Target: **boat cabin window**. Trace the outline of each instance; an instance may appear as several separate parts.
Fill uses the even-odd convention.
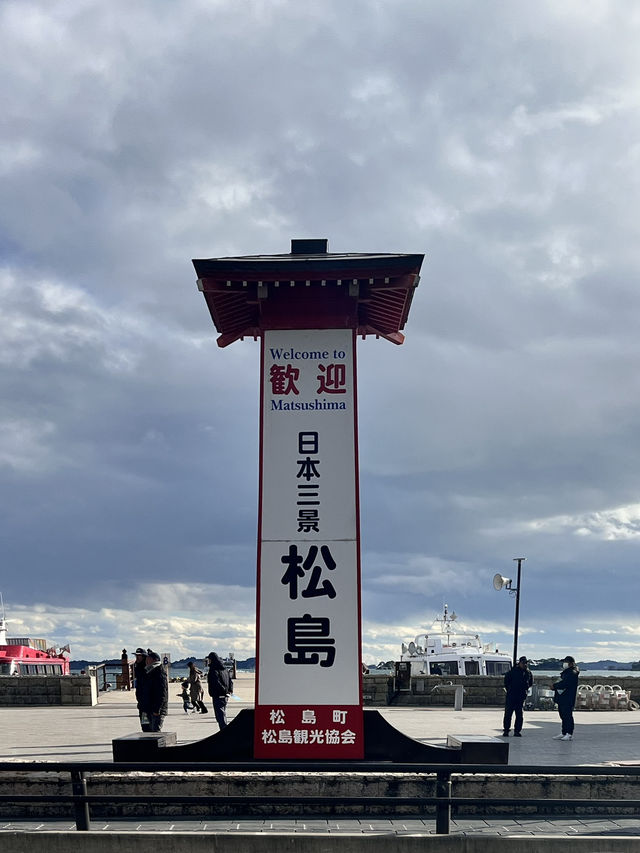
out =
[[[487,660],[486,663],[486,667],[487,675],[491,675],[496,676],[503,675],[511,669],[511,665],[510,662],[500,661],[491,661]]]
[[[20,666],[20,671],[22,675],[40,675],[45,674],[46,670],[46,665],[42,664],[28,664],[22,663]]]
[[[11,664],[9,663],[2,663],[4,664],[0,664],[0,675],[10,675],[11,673]]]
[[[444,676],[458,675],[458,661],[439,661],[437,662],[430,662],[430,668],[431,674],[439,674],[433,669],[436,667],[440,669],[440,674]]]
[[[21,675],[62,675],[62,666],[59,664],[29,664],[21,663],[19,666],[19,671]],[[0,674],[11,674],[9,669],[5,672],[5,667],[9,668],[9,664],[0,665]]]
[[[480,675],[479,663],[478,661],[470,660],[465,660],[464,663],[465,675]]]

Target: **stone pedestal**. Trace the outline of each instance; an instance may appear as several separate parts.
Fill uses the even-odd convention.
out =
[[[177,746],[177,736],[175,732],[136,732],[112,740],[112,744],[114,761],[126,762],[149,761],[161,762],[165,760],[164,753],[164,748]]]

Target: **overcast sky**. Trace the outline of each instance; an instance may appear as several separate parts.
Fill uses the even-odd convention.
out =
[[[10,632],[70,643],[73,657],[99,660],[147,644],[179,656],[233,651],[240,659],[254,654],[259,344],[248,340],[220,350],[190,259],[288,251],[291,237],[327,237],[330,251],[426,254],[402,347],[374,338],[358,343],[364,660],[389,660],[448,603],[464,624],[511,651],[515,600],[492,587],[493,574],[513,575],[513,557],[524,556],[520,650],[532,657],[572,654],[581,660],[640,659],[640,239],[640,5],[634,0],[241,0],[1,0],[0,5],[0,182],[0,542],[0,581]]]

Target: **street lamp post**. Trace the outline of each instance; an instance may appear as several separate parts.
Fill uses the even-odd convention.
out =
[[[517,562],[517,576],[515,594],[516,601],[515,602],[514,638],[513,657],[513,665],[516,666],[517,662],[519,619],[520,594],[521,586],[521,572],[522,562],[527,559],[523,557],[513,558],[513,560]]]
[[[517,665],[517,653],[519,625],[519,615],[522,563],[527,559],[523,557],[512,558],[517,564],[517,572],[516,587],[512,587],[513,581],[504,577],[499,573],[494,576],[493,582],[494,588],[498,591],[505,588],[516,598],[515,605],[514,635],[513,658],[513,666]]]

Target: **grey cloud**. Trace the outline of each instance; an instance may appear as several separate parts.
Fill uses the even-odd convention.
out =
[[[70,4],[30,0],[2,5],[0,78],[6,93],[0,146],[2,299],[0,455],[7,563],[13,570],[0,580],[5,597],[23,596],[16,571],[36,573],[41,599],[125,607],[132,580],[236,585],[254,595],[259,347],[246,342],[221,351],[190,265],[191,257],[286,251],[293,236],[328,236],[331,251],[426,251],[423,273],[401,349],[378,340],[359,343],[364,615],[373,622],[412,625],[452,585],[457,609],[508,625],[511,604],[485,584],[522,549],[528,555],[525,624],[554,626],[568,594],[574,596],[582,624],[616,608],[616,589],[635,567],[637,544],[527,526],[537,519],[605,512],[637,501],[638,445],[636,186],[638,178],[636,79],[638,23],[634,4],[377,2],[277,3],[184,2],[179,16],[164,2]],[[570,627],[552,643],[574,642]]]

